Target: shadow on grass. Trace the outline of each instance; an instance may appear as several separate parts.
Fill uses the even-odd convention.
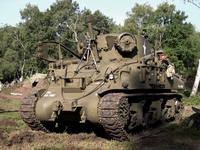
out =
[[[100,125],[93,124],[89,122],[83,123],[74,122],[70,122],[66,123],[62,122],[63,123],[58,123],[57,125],[53,123],[42,123],[44,127],[50,131],[50,132],[63,133],[74,134],[85,133],[89,134],[94,132],[97,136],[98,137],[104,138],[105,139],[109,139],[107,134],[102,126]]]
[[[48,134],[39,132],[25,131],[24,132],[20,131],[16,136],[12,136],[11,141],[12,141],[12,145],[18,144],[22,144],[28,141],[25,140],[32,138],[30,140],[34,141],[39,137],[38,141],[39,140],[43,139],[45,136],[46,140],[49,140],[55,138],[56,141],[59,136],[68,136],[64,138],[59,142],[63,142],[63,148],[74,148],[78,149],[77,148],[73,143],[66,144],[64,140],[66,138],[70,141],[75,141],[79,140],[79,141],[84,143],[87,142],[92,139],[92,141],[97,143],[98,146],[98,142],[103,141],[103,143],[106,143],[112,147],[112,144],[119,148],[119,149],[130,150],[134,149],[135,150],[171,150],[169,149],[178,150],[196,150],[200,149],[200,131],[195,128],[189,128],[188,125],[189,121],[186,117],[186,119],[179,122],[170,123],[165,129],[165,130],[157,134],[152,135],[148,137],[132,142],[127,141],[121,142],[110,140],[105,136],[103,140],[97,137],[103,137],[103,129],[99,126],[94,125],[89,123],[85,124],[73,124],[75,123],[70,124],[66,131],[65,132],[69,133],[69,137],[68,134]],[[95,140],[96,135],[91,134],[94,130],[98,131],[97,136]],[[54,147],[49,146],[43,148],[52,148],[56,149],[58,147]],[[6,139],[2,137],[2,140]],[[102,147],[103,150],[106,147]],[[0,111],[5,111],[1,109]],[[88,134],[83,134],[83,133],[87,133]]]
[[[120,142],[114,141],[117,143],[122,146],[127,150],[133,150],[131,149],[138,150],[171,150],[169,149],[177,150],[181,150],[179,149],[186,150],[196,150],[200,149],[200,142],[199,144],[200,138],[200,130],[197,130],[196,126],[192,127],[189,127],[189,121],[188,117],[183,120],[175,122],[170,123],[163,131],[144,138],[137,141],[132,141],[134,142],[128,141]],[[86,133],[90,133],[94,131],[94,132],[97,136],[105,139],[109,142],[110,140],[105,132],[101,126],[92,126],[90,123],[89,126],[77,124],[77,126],[73,126],[73,128],[68,128],[74,130],[68,130],[68,133],[77,134],[84,132]]]
[[[0,113],[4,113],[13,112],[19,112],[19,109],[16,109],[12,110],[8,109],[0,108]]]
[[[158,133],[139,140],[137,141],[129,142],[131,141],[126,141],[122,142],[114,141],[117,144],[127,150],[133,150],[131,149],[138,150],[172,150],[170,149],[177,150],[181,150],[179,149],[186,150],[196,150],[200,149],[200,142],[199,144],[200,138],[200,130],[198,130],[194,127],[190,127],[188,126],[189,122],[189,118],[187,118],[183,120],[182,121],[170,123],[163,131]],[[100,131],[96,134],[98,138],[99,137],[102,137],[110,142],[114,142],[113,141],[107,138],[109,137],[105,134],[103,134],[103,130],[99,127],[101,126],[96,126],[96,131]],[[80,129],[74,131],[76,132],[72,132],[73,130],[67,133],[78,133],[76,134],[83,132],[84,127],[83,129],[79,126],[74,126],[75,128],[73,129]],[[89,126],[91,130],[87,133],[93,132],[91,131],[95,128],[90,126]],[[99,133],[100,135],[97,134]]]
[[[186,119],[179,122],[171,123],[165,128],[165,130],[157,134],[152,135],[143,139],[133,142],[127,142],[125,147],[128,149],[132,149],[153,150],[171,150],[169,149],[178,150],[196,150],[200,149],[200,142],[199,144],[200,138],[200,131],[193,127],[191,129],[188,125],[189,122],[188,119]]]

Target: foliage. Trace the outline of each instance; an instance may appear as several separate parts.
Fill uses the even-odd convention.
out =
[[[23,64],[23,50],[21,46],[20,40],[16,34],[19,32],[19,29],[14,27],[9,26],[5,26],[1,31],[2,36],[0,38],[1,43],[0,44],[1,53],[0,62],[1,67],[0,70],[0,80],[5,81],[11,81],[17,77],[20,72],[21,68]]]
[[[70,49],[76,51],[76,45],[79,37],[86,29],[86,27],[82,25],[85,24],[85,15],[92,14],[90,10],[86,10],[80,11],[78,3],[74,2],[71,0],[58,0],[52,4],[50,8],[43,12],[39,10],[38,6],[32,5],[30,3],[25,6],[27,7],[20,11],[22,21],[20,21],[17,27],[5,26],[0,29],[0,51],[1,49],[0,58],[0,63],[2,67],[0,69],[0,80],[3,82],[10,82],[14,79],[19,79],[20,76],[29,76],[34,73],[37,72],[45,73],[47,70],[47,62],[41,60],[36,57],[37,41],[49,41],[54,40],[59,41]],[[110,30],[115,25],[112,19],[104,15],[100,11],[96,11],[93,15],[93,24],[96,24],[96,27],[100,28],[104,28]],[[51,50],[49,55],[54,57],[55,51]],[[63,55],[67,57],[66,51]]]
[[[184,22],[187,17],[185,16],[184,12],[177,11],[173,16],[171,22],[171,24],[166,27],[166,32],[164,36],[164,38],[168,38],[168,39],[165,43],[164,48],[165,52],[169,54],[169,56],[174,63],[176,67],[178,72],[186,76],[187,77],[193,76],[196,71],[196,63],[198,60],[198,56],[199,54],[198,49],[200,48],[191,38],[195,33],[194,27],[190,23]],[[197,39],[192,39],[195,40]]]
[[[184,97],[184,104],[188,106],[188,105],[191,106],[200,106],[200,100],[199,102],[200,97],[200,93],[198,92],[196,96],[190,98],[189,95]]]
[[[169,55],[169,57],[174,64],[176,68],[176,72],[183,75],[187,78],[195,76],[196,69],[199,57],[200,52],[199,51],[200,48],[199,43],[200,40],[199,35],[195,30],[192,24],[186,22],[187,17],[184,12],[177,10],[176,9],[175,5],[169,5],[167,2],[159,4],[156,10],[153,10],[149,5],[143,4],[145,5],[140,5],[136,4],[133,8],[131,13],[128,13],[128,17],[125,22],[124,29],[135,33],[139,33],[143,28],[146,28],[148,32],[148,39],[156,51],[161,49]]]
[[[50,6],[51,7],[43,12],[39,10],[38,6],[27,4],[25,8],[20,11],[21,20],[16,27],[8,26],[6,25],[0,28],[0,80],[3,82],[10,82],[15,79],[17,79],[21,76],[29,76],[36,72],[46,73],[47,69],[47,62],[36,58],[37,41],[45,41],[54,40],[59,41],[70,49],[76,52],[77,46],[76,46],[78,39],[82,34],[86,34],[88,30],[86,26],[86,15],[92,15],[92,23],[95,28],[104,29],[114,33],[129,32],[135,34],[139,34],[143,28],[147,29],[150,42],[155,49],[162,49],[169,54],[170,59],[174,62],[177,72],[182,74],[187,77],[194,77],[198,60],[200,56],[200,33],[196,32],[192,24],[185,21],[187,17],[184,12],[178,11],[174,5],[170,5],[167,3],[161,3],[155,10],[148,4],[140,5],[136,3],[133,7],[130,12],[127,12],[127,17],[123,26],[121,25],[116,25],[112,18],[106,16],[98,10],[93,13],[88,9],[80,10],[79,5],[76,1],[68,0],[58,0]],[[56,57],[55,52],[52,48],[49,52],[50,56]],[[63,57],[69,58],[68,54],[64,52]]]
[[[170,23],[171,19],[175,11],[175,7],[174,5],[170,5],[167,3],[163,3],[159,5],[158,5],[157,9],[153,12],[153,14],[151,18],[151,22],[152,24],[149,28],[150,33],[151,33],[149,37],[150,37],[149,40],[154,44],[154,48],[157,49],[161,49],[163,48],[163,44],[164,44],[166,40],[167,42],[167,38],[164,38],[164,34],[165,35],[167,31],[166,32],[166,27],[171,24]]]
[[[183,3],[187,2],[192,4],[200,9],[200,1],[198,0],[181,0],[185,2]]]
[[[138,31],[142,31],[143,28],[149,28],[147,27],[151,26],[151,16],[153,16],[153,8],[149,5],[145,4],[143,5],[139,5],[137,2],[134,7],[133,7],[131,12],[127,12],[128,19],[127,17],[126,21],[125,19],[124,30],[128,32],[135,33],[137,34]]]

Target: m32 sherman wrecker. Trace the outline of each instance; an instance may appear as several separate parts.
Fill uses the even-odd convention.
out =
[[[92,27],[91,21],[90,17],[87,17],[87,23],[89,30],[89,34],[80,37],[77,46],[78,53],[76,53],[60,43],[55,41],[45,42],[39,42],[37,51],[39,58],[49,61],[49,75],[51,80],[47,89],[34,89],[31,94],[25,97],[21,102],[20,111],[21,117],[28,126],[34,130],[41,130],[47,132],[53,131],[58,127],[68,126],[71,123],[84,124],[88,122],[101,125],[107,133],[110,138],[120,141],[128,140],[133,141],[158,132],[163,125],[170,122],[181,118],[184,107],[183,104],[183,97],[178,91],[184,89],[184,83],[181,77],[175,73],[173,64],[169,60],[167,56],[161,51],[157,51],[153,50],[149,42],[144,34],[134,35],[128,32],[124,32],[120,34],[110,33],[104,30],[97,29]],[[48,48],[52,46],[58,46],[58,59],[51,58],[48,54]],[[61,49],[65,50],[73,56],[71,59],[65,59],[61,53]],[[98,34],[94,35],[94,30],[98,30]]]

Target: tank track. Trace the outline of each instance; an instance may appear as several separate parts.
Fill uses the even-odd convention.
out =
[[[107,132],[111,139],[122,141],[126,140],[131,141],[135,141],[152,135],[162,131],[165,129],[168,124],[161,122],[158,126],[153,129],[149,129],[141,131],[137,133],[128,133],[126,129],[125,130],[126,122],[127,118],[126,113],[128,113],[129,109],[128,103],[123,103],[128,100],[126,98],[132,97],[131,98],[138,101],[143,100],[153,100],[156,96],[157,98],[168,97],[177,97],[182,100],[182,95],[177,93],[160,93],[154,94],[156,93],[150,94],[152,93],[148,94],[143,93],[139,94],[135,94],[115,93],[109,93],[102,97],[98,105],[98,115],[100,122],[103,126],[106,132]],[[183,102],[179,113],[175,116],[175,120],[180,120],[182,115],[183,109]],[[124,109],[120,111],[120,107],[124,107]]]
[[[22,119],[32,130],[36,130],[39,131],[39,130],[43,131],[47,133],[49,133],[49,130],[46,129],[37,118],[36,115],[35,111],[36,103],[38,99],[35,95],[32,94],[27,96],[23,99],[22,99],[20,107],[20,115]]]
[[[153,99],[153,97],[160,97],[167,96],[178,97],[182,97],[180,96],[182,95],[173,93],[159,94],[144,94],[136,94],[114,93],[110,93],[102,97],[98,105],[98,115],[100,122],[103,126],[105,130],[109,135],[111,138],[120,141],[128,140],[131,141],[135,141],[152,135],[162,131],[165,129],[166,125],[161,125],[157,128],[151,130],[147,130],[139,133],[132,134],[127,132],[124,128],[124,124],[126,124],[127,116],[126,118],[126,113],[128,113],[129,109],[126,109],[129,107],[125,101],[128,101],[125,98],[131,97],[138,100],[146,99]],[[23,121],[33,130],[39,131],[40,130],[49,133],[49,129],[48,131],[37,118],[36,116],[35,109],[38,98],[34,95],[28,95],[28,96],[24,98],[21,102],[20,109],[20,115]],[[123,113],[119,112],[119,108],[120,106],[124,107],[123,112]],[[176,119],[180,119],[181,114],[178,114]]]

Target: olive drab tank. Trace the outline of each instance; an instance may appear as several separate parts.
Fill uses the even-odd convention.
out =
[[[77,54],[60,43],[55,41],[43,42],[39,42],[37,51],[38,57],[49,62],[49,85],[47,89],[34,89],[31,94],[22,100],[20,110],[21,117],[28,126],[34,130],[41,130],[47,132],[53,131],[57,127],[67,126],[70,123],[86,124],[88,122],[101,125],[104,129],[110,138],[120,141],[128,140],[133,141],[158,132],[165,124],[181,118],[183,110],[183,97],[178,91],[184,89],[184,83],[180,76],[175,73],[174,66],[163,52],[153,50],[145,34],[145,29],[139,36],[128,32],[124,32],[120,34],[110,33],[108,31],[92,27],[90,17],[86,17],[89,34],[86,34],[79,38],[77,45]],[[58,58],[59,59],[51,58],[48,54],[50,46],[58,46]],[[73,56],[67,59],[62,54],[61,49]],[[96,30],[98,32],[95,36]]]

